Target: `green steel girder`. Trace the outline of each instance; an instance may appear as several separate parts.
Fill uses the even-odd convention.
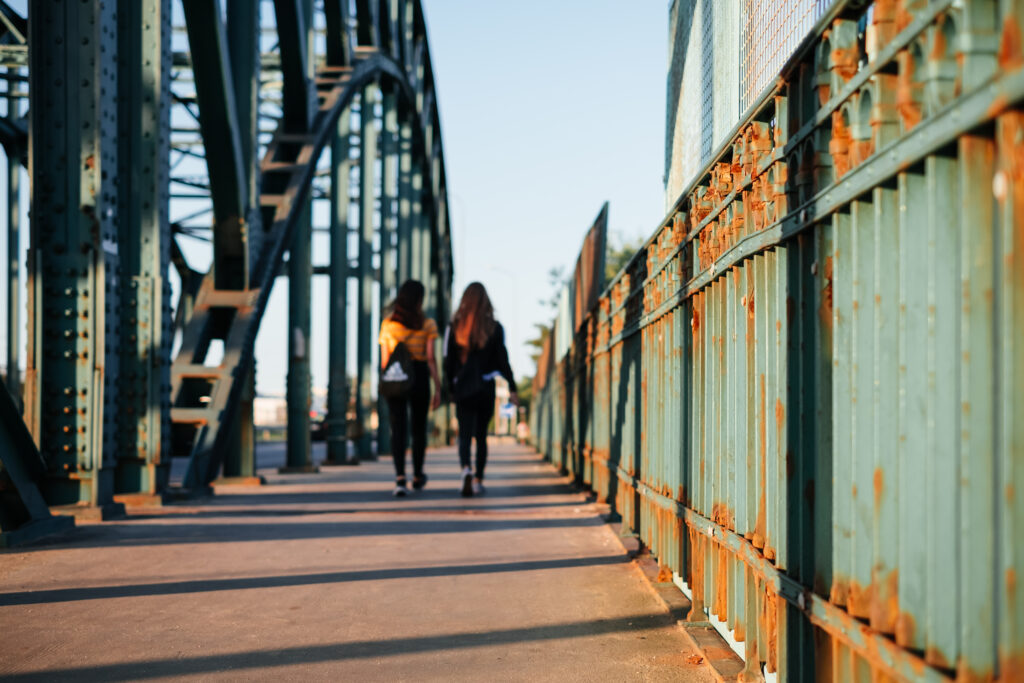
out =
[[[331,66],[350,66],[353,59],[353,50],[352,37],[348,29],[349,13],[349,2],[345,0],[324,0],[324,8],[326,31],[326,65]]]
[[[309,60],[311,28],[310,19],[304,6],[308,0],[275,0],[274,4],[281,57],[281,67],[283,78],[283,122],[285,129],[291,132],[300,132],[308,130],[317,111],[316,96],[310,79]]]
[[[72,517],[52,516],[38,485],[45,475],[46,465],[21,418],[20,412],[7,390],[0,386],[0,547],[8,547],[30,541],[40,537],[72,528],[75,524]]]
[[[182,0],[187,29],[194,75],[200,129],[205,148],[214,218],[214,275],[217,288],[241,290],[248,286],[250,277],[249,248],[247,243],[246,212],[249,201],[234,86],[228,52],[225,24],[222,18],[219,0]]]
[[[170,63],[162,57],[170,51],[170,0],[142,0],[118,8],[118,81],[119,177],[133,179],[118,186],[119,226],[118,244],[121,266],[121,291],[124,298],[119,325],[121,335],[120,384],[120,431],[116,488],[118,493],[152,495],[166,487],[169,468],[170,403],[170,354],[172,323],[168,275],[171,248],[168,216]]]
[[[356,31],[356,39],[358,47],[375,47],[379,45],[379,39],[377,34],[378,26],[375,17],[373,0],[356,0],[355,4],[357,24]]]
[[[358,457],[350,458],[348,452],[348,423],[349,383],[347,373],[347,308],[349,268],[348,241],[351,169],[349,140],[352,114],[351,110],[344,110],[339,117],[337,131],[331,143],[331,209],[329,310],[327,426],[327,464],[344,465],[359,463]]]
[[[26,418],[48,467],[39,487],[50,505],[84,504],[107,510],[113,508],[118,390],[119,339],[110,318],[121,307],[117,218],[118,139],[116,99],[109,94],[117,91],[116,36],[116,8],[110,3],[66,3],[46,1],[30,3],[29,81],[33,99],[30,115],[33,134],[29,163],[33,192],[29,278],[29,350],[26,378]]]
[[[376,198],[375,190],[378,142],[374,109],[380,91],[376,84],[369,84],[363,88],[360,103],[360,142],[359,163],[360,175],[359,202],[358,254],[359,272],[357,293],[356,390],[355,417],[357,441],[357,453],[361,459],[373,458],[369,420],[372,406],[371,381],[374,371],[372,364],[372,349],[374,342],[372,299],[374,279],[373,254],[373,242],[376,231],[374,223]]]
[[[341,112],[349,106],[355,94],[366,86],[382,81],[396,84],[402,105],[412,107],[414,96],[401,66],[389,57],[375,53],[358,61],[351,71],[324,70],[320,79],[336,78],[334,87],[326,94],[310,135],[298,136],[280,130],[264,159],[261,200],[266,238],[264,248],[252,271],[254,280],[249,291],[233,298],[209,285],[201,288],[196,304],[197,311],[206,310],[205,314],[195,316],[186,326],[182,350],[172,372],[172,420],[180,434],[175,451],[191,456],[185,484],[187,488],[200,488],[215,479],[222,463],[228,429],[236,417],[242,386],[234,369],[251,362],[255,336],[275,279],[298,218],[296,207],[306,199],[315,170],[315,162],[333,135]],[[218,369],[195,366],[196,351],[205,352],[211,308],[230,311],[229,320],[219,333],[225,341],[225,361]],[[203,393],[184,392],[185,384],[204,384]],[[420,155],[424,149],[421,135],[413,141]]]

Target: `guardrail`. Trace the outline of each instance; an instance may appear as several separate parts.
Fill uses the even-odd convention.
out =
[[[566,356],[552,360],[553,338],[539,367],[531,430],[536,447],[607,500],[693,596],[693,621],[717,616],[745,646],[748,672],[778,672],[780,680],[1024,680],[1024,594],[1016,578],[1024,569],[1024,47],[1024,3],[990,0],[836,2],[631,262],[612,282],[579,326]]]

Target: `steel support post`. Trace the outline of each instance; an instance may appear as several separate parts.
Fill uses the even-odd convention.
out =
[[[302,209],[302,214],[297,222],[288,260],[289,286],[289,329],[288,344],[289,362],[287,380],[287,464],[280,469],[281,473],[315,472],[317,468],[312,463],[310,425],[310,376],[309,343],[311,324],[310,300],[312,271],[311,252],[311,211],[308,203]]]
[[[349,382],[347,374],[347,283],[349,275],[348,247],[349,201],[351,165],[349,140],[351,127],[351,109],[346,109],[339,118],[337,134],[332,142],[331,155],[330,295],[329,314],[329,380],[327,402],[327,465],[342,465],[359,464],[359,459],[348,455],[348,426],[347,419],[349,392]]]
[[[258,117],[260,58],[259,54],[260,16],[260,3],[254,3],[249,0],[227,0],[228,55],[232,73],[243,169],[247,191],[246,221],[251,227],[248,236],[249,263],[255,262],[259,252],[262,233],[260,215],[256,201],[258,197],[259,170],[257,125]],[[254,365],[241,370],[247,377],[239,412],[238,425],[224,460],[223,475],[218,484],[257,484],[263,481],[256,474],[253,404],[256,377]]]
[[[311,383],[309,352],[311,332],[312,224],[311,200],[306,199],[297,223],[289,252],[288,270],[289,274],[289,366],[287,380],[287,447],[286,466],[280,469],[281,473],[315,472],[319,469],[312,464],[310,423]],[[307,79],[311,74],[313,48],[312,39],[312,0],[288,0],[297,4],[298,36],[303,49],[299,54],[302,63],[291,68],[301,70]],[[305,87],[292,94],[293,97],[311,97],[308,81]],[[312,111],[301,115],[307,127],[312,115]],[[286,89],[289,82],[302,82],[297,76],[285,79]],[[281,5],[277,4],[278,18],[282,19]],[[293,126],[298,127],[301,122],[297,114]]]
[[[170,50],[171,21],[169,0],[142,0],[118,8],[118,149],[120,177],[132,180],[118,185],[119,253],[121,269],[122,303],[119,320],[121,349],[118,415],[119,422],[116,485],[117,494],[152,496],[167,486],[169,477],[170,389],[169,367],[171,322],[168,277],[170,258],[170,230],[168,218],[170,121],[169,102],[170,64],[164,57]]]
[[[412,261],[413,189],[412,125],[408,115],[401,117],[399,136],[399,172],[397,236],[397,281],[401,283],[412,277]]]
[[[375,202],[375,174],[378,142],[374,110],[378,89],[376,85],[368,85],[362,89],[360,113],[359,265],[357,325],[357,391],[355,413],[357,438],[356,443],[358,456],[363,459],[373,459],[369,412],[373,404],[371,392],[371,380],[374,371],[372,349],[376,336],[373,327],[373,292],[374,278],[373,255]]]
[[[33,192],[29,278],[31,282],[29,358],[26,370],[26,405],[46,466],[40,488],[48,504],[102,517],[124,509],[113,502],[115,467],[118,363],[117,312],[121,309],[117,217],[118,142],[117,79],[117,21],[114,3],[30,2],[29,80],[32,94],[31,129],[36,133],[29,160]]]
[[[383,93],[382,103],[383,122],[381,142],[382,176],[380,196],[380,276],[379,283],[381,319],[384,315],[384,310],[396,293],[398,284],[395,270],[396,262],[393,241],[396,230],[394,223],[397,216],[394,206],[398,180],[398,137],[397,94],[393,88],[386,88]],[[391,453],[388,406],[386,400],[378,395],[378,453]]]
[[[8,294],[6,386],[19,409],[22,405],[20,369],[20,351],[21,347],[20,320],[21,273],[20,260],[21,249],[20,244],[20,180],[22,155],[25,151],[9,148],[5,150],[7,158],[7,220]],[[19,116],[18,99],[10,94],[7,98],[7,118],[14,120]],[[8,81],[8,92],[14,90],[13,81]],[[17,74],[17,69],[10,69],[8,73]]]

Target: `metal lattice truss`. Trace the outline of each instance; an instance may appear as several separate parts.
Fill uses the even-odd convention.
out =
[[[128,0],[67,4],[45,0],[31,3],[28,24],[0,2],[3,33],[23,40],[3,41],[0,63],[15,68],[28,64],[32,138],[28,169],[33,182],[29,285],[28,361],[25,374],[24,419],[17,417],[17,398],[1,415],[0,438],[19,447],[4,449],[2,533],[48,517],[45,506],[87,507],[105,513],[130,496],[163,497],[171,490],[171,455],[189,457],[184,488],[202,490],[219,476],[253,475],[251,421],[254,343],[275,279],[286,272],[291,279],[290,329],[309,330],[311,199],[331,199],[331,262],[332,300],[342,302],[331,314],[332,434],[342,443],[347,435],[363,436],[373,400],[369,394],[372,288],[384,299],[404,277],[420,278],[432,293],[427,305],[434,317],[446,318],[452,271],[445,171],[429,46],[419,0],[225,0]],[[358,280],[357,428],[346,425],[345,288],[350,275]],[[308,448],[309,358],[289,333],[289,397]],[[192,266],[178,236],[210,242],[213,260],[207,272]],[[24,141],[24,127],[7,119],[0,127],[3,136]],[[179,277],[178,301],[171,303],[170,265]],[[350,232],[358,236],[359,252],[350,260],[346,248]],[[181,348],[171,362],[171,344],[177,334]],[[26,514],[26,500],[47,502]],[[211,359],[212,346],[222,347],[221,359]]]

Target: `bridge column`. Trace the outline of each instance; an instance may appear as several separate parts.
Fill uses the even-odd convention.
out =
[[[314,472],[319,470],[312,464],[310,427],[311,383],[309,352],[311,332],[311,312],[310,308],[312,267],[312,223],[311,200],[307,198],[297,222],[289,254],[289,321],[288,334],[289,364],[287,380],[287,465],[279,470],[283,473]],[[303,51],[306,76],[312,76],[312,60],[309,56],[313,54],[312,30],[312,0],[298,0],[301,18],[305,21],[299,31],[307,49]]]
[[[143,0],[118,7],[118,88],[119,176],[132,181],[118,185],[118,250],[121,274],[119,402],[115,414],[119,422],[117,457],[116,492],[125,496],[154,496],[168,484],[170,468],[170,368],[171,318],[168,273],[170,261],[169,190],[170,119],[170,62],[163,57],[170,49],[171,21],[169,0]]]
[[[402,118],[399,131],[399,197],[397,231],[397,277],[399,284],[412,277],[412,251],[413,199],[412,178],[413,172],[412,149],[412,124],[409,119],[413,115],[407,112]]]
[[[380,311],[383,319],[385,307],[393,298],[400,283],[397,279],[395,253],[393,241],[397,231],[394,224],[397,218],[394,203],[398,180],[398,124],[396,91],[392,88],[386,88],[383,95],[383,128],[381,140],[382,175],[380,207]],[[378,396],[378,453],[391,453],[388,405],[384,397]]]
[[[21,379],[19,370],[21,342],[20,326],[21,266],[20,261],[21,249],[20,245],[21,229],[20,178],[24,149],[16,150],[9,148],[5,150],[7,161],[7,176],[6,180],[7,200],[7,222],[8,226],[7,245],[8,266],[7,359],[5,380],[7,388],[19,409],[22,405]],[[7,118],[14,120],[19,117],[20,111],[17,97],[9,94],[7,98]],[[9,80],[7,85],[9,93],[13,91],[15,81]],[[18,69],[9,69],[8,73],[13,76],[18,73]]]
[[[331,190],[329,328],[329,380],[327,402],[327,459],[324,465],[354,465],[359,463],[358,457],[350,458],[348,454],[348,426],[347,415],[349,395],[349,382],[347,374],[347,305],[349,268],[348,245],[350,176],[352,165],[350,159],[351,108],[346,108],[339,118],[337,133],[332,143],[331,154]]]
[[[114,4],[29,2],[29,52],[32,131],[52,133],[35,141],[29,159],[33,193],[29,279],[33,284],[29,297],[29,354],[26,372],[26,416],[47,466],[40,487],[47,503],[100,517],[119,511],[113,500],[119,339],[114,328],[120,300],[117,215],[118,141],[116,97],[118,73],[115,44],[118,28]]]
[[[356,445],[358,456],[363,459],[375,459],[372,447],[368,412],[373,404],[371,393],[371,379],[374,370],[372,359],[372,346],[376,341],[376,330],[372,328],[373,290],[374,279],[373,252],[375,202],[375,170],[377,154],[377,131],[375,126],[374,107],[378,91],[377,85],[368,85],[362,91],[360,113],[359,270],[357,314],[357,390],[355,412],[357,440]]]
[[[261,22],[260,5],[249,0],[227,0],[228,57],[230,62],[238,123],[243,171],[247,188],[247,222],[250,227],[250,234],[247,242],[250,264],[256,261],[261,244],[262,224],[257,204],[259,176],[258,157],[258,116],[260,59],[258,42]],[[222,477],[216,481],[218,485],[241,484],[249,485],[263,483],[256,475],[254,418],[253,411],[256,376],[254,363],[241,370],[245,384],[240,402],[236,432],[232,435],[224,461]]]

